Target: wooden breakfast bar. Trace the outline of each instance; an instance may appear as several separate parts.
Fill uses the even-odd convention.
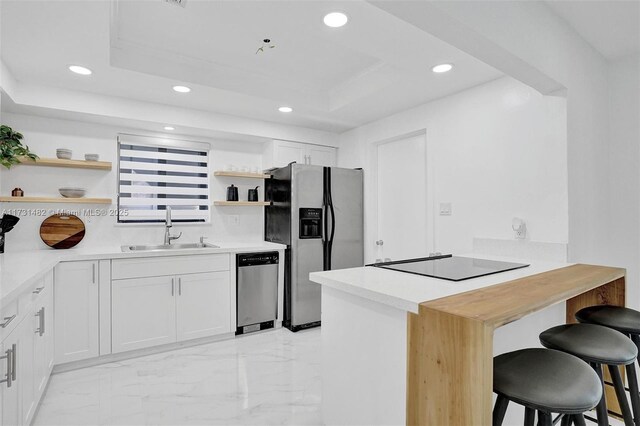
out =
[[[532,262],[529,268],[456,283],[369,267],[313,273],[310,278],[323,286],[322,334],[323,348],[323,421],[327,424],[353,424],[462,425],[490,425],[492,413],[493,358],[497,353],[494,335],[517,346],[539,346],[537,334],[547,327],[563,322],[575,322],[574,314],[583,307],[600,304],[625,306],[625,269],[579,264]],[[610,410],[615,410],[618,404],[610,404]],[[339,347],[342,351],[324,349]],[[507,333],[497,330],[503,326]]]
[[[625,269],[578,264],[504,283],[420,304],[419,314],[409,314],[408,330],[407,425],[490,425],[492,412],[493,344],[494,330],[548,306],[561,302],[566,302],[566,323],[575,323],[574,314],[583,307],[605,304],[625,306]]]

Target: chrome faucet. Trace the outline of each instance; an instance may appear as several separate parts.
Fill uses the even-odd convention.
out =
[[[174,236],[170,234],[170,230],[172,226],[171,211],[171,207],[166,205],[165,233],[164,236],[164,245],[170,245],[172,241],[177,239],[181,237],[182,233],[181,231],[177,236]]]

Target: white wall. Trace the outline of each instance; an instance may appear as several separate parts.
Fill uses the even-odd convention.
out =
[[[65,186],[80,186],[88,189],[87,197],[111,197],[116,203],[117,183],[116,161],[117,157],[116,135],[120,132],[139,133],[134,129],[118,128],[86,123],[25,115],[4,113],[2,117],[3,122],[24,134],[24,142],[41,157],[55,158],[55,148],[62,147],[73,149],[73,159],[83,159],[85,153],[99,153],[101,160],[113,162],[113,169],[109,172],[91,170],[22,166],[0,171],[0,193],[8,196],[14,187],[21,187],[27,196],[59,196],[57,188]],[[232,240],[237,241],[261,241],[263,237],[263,207],[212,207],[212,220],[210,224],[194,225],[174,224],[173,233],[184,232],[180,242],[196,242],[201,235],[209,236],[212,241]],[[219,178],[213,176],[212,172],[223,168],[226,163],[262,167],[262,144],[216,140],[203,140],[210,143],[211,198],[215,200],[225,200],[227,186],[233,183],[239,186],[241,199],[245,198],[249,187],[263,184],[262,180]],[[116,217],[92,217],[85,214],[80,216],[87,228],[86,236],[78,247],[99,247],[135,243],[161,243],[164,231],[162,225],[116,225]],[[29,210],[46,209],[46,215],[29,216],[25,211],[20,214],[21,221],[7,236],[7,250],[46,249],[38,234],[40,224],[49,214],[51,209],[75,210],[80,209],[115,209],[116,205],[90,205],[2,203],[1,210],[6,211],[16,208]],[[233,215],[238,217],[237,224],[233,219]],[[169,137],[181,138],[178,134]]]
[[[415,2],[393,1],[381,2],[373,1],[376,5],[503,71],[509,75],[530,85],[546,95],[561,87],[566,89],[567,111],[569,214],[569,255],[571,260],[588,263],[606,263],[609,226],[608,123],[607,70],[604,58],[543,2],[457,1]]]
[[[431,187],[434,193],[436,211],[440,202],[452,202],[452,216],[435,216],[434,248],[439,251],[461,253],[472,251],[474,237],[512,238],[511,221],[515,215],[526,220],[530,240],[566,243],[568,236],[566,117],[566,103],[563,98],[542,96],[534,90],[510,78],[500,79],[357,128],[341,135],[341,148],[338,153],[338,164],[344,167],[363,167],[365,171],[365,211],[370,213],[374,209],[372,193],[376,176],[366,172],[372,168],[371,149],[381,140],[426,128],[429,163],[433,168]],[[367,214],[365,250],[369,259],[376,239],[375,225]],[[406,194],[406,199],[417,198],[418,194]]]
[[[626,267],[629,286],[627,290],[627,302],[629,306],[640,309],[640,288],[638,284],[640,276],[640,102],[640,55],[636,54],[608,63],[609,115],[609,135],[608,139],[609,155],[610,218],[609,232],[610,240],[607,251],[608,263]]]
[[[574,262],[621,265],[627,268],[628,305],[640,308],[640,283],[638,233],[620,217],[639,219],[633,212],[637,207],[637,172],[639,161],[633,159],[638,145],[638,59],[625,59],[608,64],[606,60],[543,2],[457,1],[414,2],[369,0],[373,4],[454,46],[546,94],[561,94],[567,98],[567,125],[569,221],[569,260]]]

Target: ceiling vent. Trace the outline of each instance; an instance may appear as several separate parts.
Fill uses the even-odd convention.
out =
[[[187,0],[165,0],[165,2],[182,7],[184,8],[186,4]]]

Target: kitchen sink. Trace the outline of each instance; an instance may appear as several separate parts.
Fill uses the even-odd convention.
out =
[[[121,247],[123,252],[138,251],[157,251],[176,250],[195,249],[216,248],[220,248],[217,246],[212,244],[204,243],[186,243],[184,244],[171,244],[167,245],[163,244],[157,245],[126,245]]]

